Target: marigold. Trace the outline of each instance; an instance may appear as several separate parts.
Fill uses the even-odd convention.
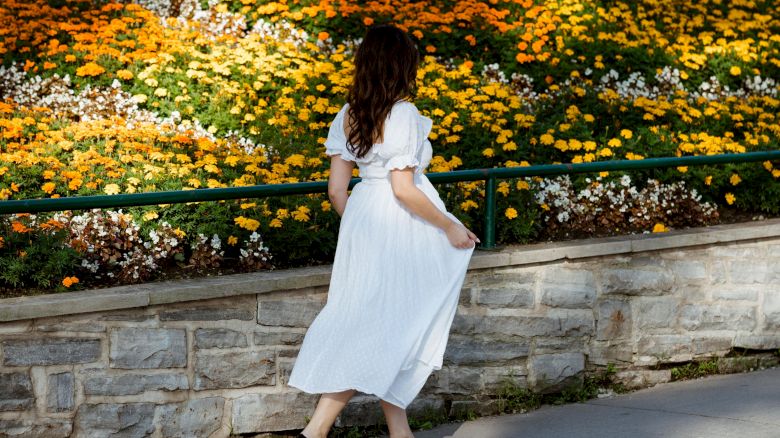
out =
[[[93,62],[89,62],[83,66],[79,67],[76,72],[76,75],[81,77],[88,76],[98,76],[105,72],[105,69],[99,65]]]
[[[736,185],[740,183],[741,181],[741,179],[738,174],[734,173],[736,174],[732,174],[730,178],[730,182],[732,185]]]
[[[41,188],[45,193],[50,194],[53,192],[56,187],[56,184],[52,182],[47,182],[41,186]]]
[[[120,188],[118,184],[110,183],[112,184],[107,184],[104,188],[104,192],[107,194],[112,195],[117,194],[120,192]]]
[[[518,217],[518,213],[515,208],[510,207],[505,210],[505,216],[509,219],[511,220],[516,218]]]
[[[653,228],[652,232],[656,233],[659,232],[666,232],[669,230],[668,229],[664,224],[660,223],[656,223]]]
[[[725,194],[725,198],[728,204],[731,205],[735,201],[736,197],[730,192]]]

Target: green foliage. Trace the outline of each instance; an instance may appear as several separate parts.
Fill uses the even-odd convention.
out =
[[[9,230],[4,226],[0,226],[0,235],[4,236],[4,240],[0,250],[0,287],[21,288],[41,288],[62,291],[66,289],[60,282],[65,276],[70,276],[80,261],[78,253],[69,247],[63,245],[64,239],[62,231],[42,233],[16,233]]]
[[[700,362],[691,362],[681,366],[672,368],[671,373],[672,381],[691,379],[702,377],[709,375],[716,374],[719,372],[719,367],[717,357],[709,360]]]

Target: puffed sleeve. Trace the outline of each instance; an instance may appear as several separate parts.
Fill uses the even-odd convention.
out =
[[[418,110],[411,102],[403,102],[393,107],[388,118],[385,123],[383,142],[378,151],[379,157],[384,161],[383,165],[387,170],[398,169],[403,169],[407,167],[419,167],[420,163],[419,152],[425,139],[421,137],[425,128],[422,123]]]
[[[326,148],[325,152],[327,156],[341,155],[341,158],[348,161],[355,161],[355,157],[347,148],[347,141],[343,127],[344,114],[346,111],[347,106],[346,103],[336,115],[330,125],[327,137],[324,144]]]

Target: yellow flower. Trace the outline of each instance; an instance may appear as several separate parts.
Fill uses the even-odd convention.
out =
[[[143,219],[147,221],[158,218],[159,216],[157,212],[155,211],[149,211],[143,215]]]
[[[705,177],[704,182],[706,185],[710,185],[711,183],[712,176],[710,175],[709,175]]]
[[[539,141],[544,145],[549,145],[553,144],[555,140],[553,136],[549,134],[545,133],[539,137]]]
[[[70,277],[65,277],[62,282],[64,286],[69,288],[70,286],[79,282],[78,278],[74,276],[68,276]]]
[[[510,193],[509,183],[505,181],[501,181],[497,189],[497,192],[502,194],[506,196]]]
[[[232,235],[228,237],[228,242],[227,240],[228,245],[236,245],[238,241],[237,237]]]
[[[620,135],[626,139],[631,139],[633,134],[632,131],[627,129],[623,129],[620,131]]]
[[[513,208],[510,207],[505,210],[505,216],[509,219],[511,220],[517,217],[518,215],[517,211]]]
[[[120,192],[120,188],[117,184],[111,183],[113,184],[107,184],[104,188],[104,192],[107,194],[112,195],[116,194]]]
[[[310,218],[308,214],[310,211],[309,207],[303,206],[299,206],[296,210],[292,212],[292,216],[296,221],[303,222],[307,222]]]
[[[56,186],[55,183],[51,182],[44,183],[41,188],[43,189],[42,190],[48,194],[51,194],[54,190]]]
[[[741,73],[741,68],[738,66],[732,66],[729,71],[731,75],[735,76],[739,76]]]
[[[617,138],[611,138],[607,144],[612,147],[620,147],[622,144],[621,140]]]
[[[234,218],[234,222],[242,228],[246,229],[250,231],[255,231],[260,225],[259,221],[241,216]]]
[[[677,169],[677,170],[683,173],[687,172],[688,168],[688,166],[679,166],[675,168]]]
[[[240,206],[241,209],[247,209],[252,208],[256,206],[256,203],[252,202],[253,203],[241,203]]]
[[[732,185],[737,185],[740,181],[741,183],[741,178],[735,173],[730,177],[730,181]]]
[[[269,227],[274,228],[278,228],[282,227],[283,224],[281,220],[274,218],[276,219],[272,219],[269,223]]]
[[[518,190],[529,190],[530,188],[529,182],[521,180],[519,181],[518,181],[516,186]]]
[[[736,198],[735,197],[731,192],[725,194],[725,198],[728,204],[730,205],[734,202]]]
[[[76,76],[97,76],[105,72],[105,69],[99,65],[93,62],[89,62],[83,66],[79,67],[76,72]]]
[[[487,148],[482,151],[482,153],[483,155],[489,158],[494,156],[494,150],[491,148]]]
[[[122,69],[123,70],[118,70],[116,73],[117,77],[124,80],[129,80],[133,78],[134,77],[133,73],[128,70]]]
[[[669,230],[668,229],[664,224],[660,223],[656,223],[653,228],[652,232],[656,233],[657,232],[666,232]]]
[[[330,202],[326,200],[321,203],[321,207],[322,211],[326,212],[331,210],[331,206],[332,207]]]
[[[277,210],[276,217],[279,219],[284,219],[289,217],[289,211],[286,209],[281,209],[281,208]]]
[[[461,209],[465,211],[467,211],[470,209],[479,207],[478,206],[478,205],[475,201],[471,200],[467,200],[461,203]]]

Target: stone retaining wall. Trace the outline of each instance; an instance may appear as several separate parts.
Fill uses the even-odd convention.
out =
[[[243,433],[302,429],[318,398],[285,386],[306,329],[327,300],[328,266],[0,300],[0,436],[49,437],[154,436],[221,437]],[[780,347],[780,221],[774,220],[664,233],[530,245],[475,253],[462,293],[441,370],[435,371],[409,410],[410,417],[428,410],[449,414],[471,410],[487,414],[495,410],[493,397],[505,379],[537,391],[553,391],[582,378],[584,372],[613,362],[620,371],[618,375],[633,387],[670,379],[657,365],[723,355],[735,347],[766,350]],[[359,393],[344,410],[336,425],[373,424],[383,418],[377,398]]]

